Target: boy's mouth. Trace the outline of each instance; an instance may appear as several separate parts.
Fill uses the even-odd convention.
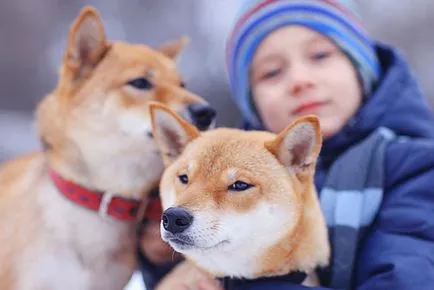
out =
[[[326,101],[313,101],[311,102],[307,102],[299,105],[290,113],[293,115],[297,115],[309,113],[313,113],[317,111],[322,107],[328,104],[330,102]]]

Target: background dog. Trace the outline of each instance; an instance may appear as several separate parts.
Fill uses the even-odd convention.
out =
[[[36,112],[37,129],[45,152],[28,155],[6,163],[0,171],[0,288],[4,290],[13,289],[122,289],[129,279],[136,265],[135,222],[142,217],[138,215],[140,203],[158,183],[163,171],[163,163],[152,136],[148,106],[150,101],[157,101],[165,104],[201,129],[207,129],[214,121],[215,111],[200,97],[189,92],[183,88],[183,82],[176,68],[175,59],[186,44],[186,39],[182,38],[156,49],[143,45],[108,41],[98,12],[93,7],[85,7],[71,26],[56,88],[41,101]]]

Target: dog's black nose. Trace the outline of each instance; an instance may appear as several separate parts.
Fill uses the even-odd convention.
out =
[[[212,123],[216,116],[216,110],[209,106],[209,105],[201,103],[195,103],[188,106],[188,109],[192,119],[193,124],[199,128],[199,130],[204,130],[208,129],[211,124]]]
[[[173,234],[180,233],[184,231],[191,225],[193,221],[193,217],[186,209],[179,207],[171,207],[164,211],[162,217],[162,221],[164,229],[172,233]]]

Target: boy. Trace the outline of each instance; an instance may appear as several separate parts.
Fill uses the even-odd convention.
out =
[[[322,284],[335,289],[429,289],[434,285],[433,266],[428,257],[434,253],[434,223],[431,216],[434,205],[433,183],[434,169],[434,123],[434,118],[403,58],[393,49],[372,40],[364,29],[352,1],[310,0],[283,0],[279,1],[249,1],[232,32],[227,48],[229,78],[235,99],[245,120],[245,128],[265,129],[277,132],[297,117],[307,114],[319,115],[325,141],[316,172],[316,183],[324,213],[328,222],[333,255],[330,268],[321,272]],[[271,282],[250,289],[302,289],[301,285],[283,288]],[[383,140],[387,140],[384,146],[373,146]],[[372,176],[374,172],[384,178]],[[387,132],[383,138],[379,132]],[[394,138],[394,135],[408,138]]]

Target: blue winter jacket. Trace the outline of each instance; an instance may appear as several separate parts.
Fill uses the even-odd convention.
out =
[[[317,168],[315,180],[319,193],[322,188],[329,169],[334,160],[347,149],[363,140],[379,126],[387,127],[397,134],[412,137],[411,142],[394,142],[387,147],[384,198],[377,217],[367,231],[366,237],[359,246],[354,285],[356,290],[405,290],[434,289],[434,116],[430,109],[426,99],[424,99],[408,66],[399,53],[387,46],[378,43],[377,50],[384,74],[374,95],[369,98],[354,117],[340,133],[324,142]],[[249,284],[236,290],[250,290],[265,289],[274,290],[331,289],[326,287],[309,288],[289,283],[267,280],[267,282]],[[158,269],[148,266],[144,272],[147,282],[158,280],[162,273],[158,277],[150,274]],[[249,125],[245,124],[244,129],[252,129]]]

